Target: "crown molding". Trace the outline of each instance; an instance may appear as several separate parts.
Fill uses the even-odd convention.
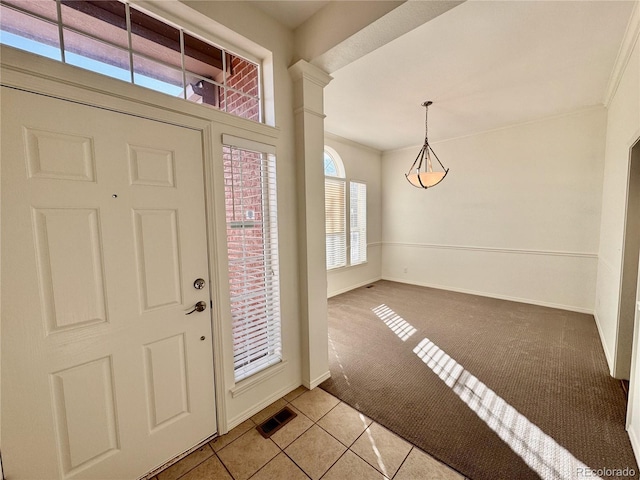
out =
[[[640,1],[635,1],[634,8],[626,28],[625,34],[616,58],[605,94],[603,102],[606,108],[609,106],[615,95],[619,86],[627,66],[631,58],[631,55],[640,35]]]
[[[375,148],[341,136],[336,134],[334,134],[325,130],[324,134],[325,138],[325,144],[327,139],[330,140],[348,145],[361,149],[365,150],[378,155],[382,155],[382,151]]]
[[[553,114],[543,117],[530,120],[520,121],[485,130],[481,130],[467,134],[458,136],[445,138],[434,141],[429,141],[430,145],[436,145],[452,141],[455,141],[515,128],[524,127],[576,115],[580,115],[600,110],[605,111],[605,106],[601,104],[581,107],[571,111]],[[383,156],[387,154],[412,150],[418,150],[422,144],[414,144],[409,146],[388,150],[382,151]]]

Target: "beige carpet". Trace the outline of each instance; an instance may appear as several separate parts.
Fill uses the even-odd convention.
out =
[[[321,387],[473,480],[556,478],[589,478],[587,474],[600,473],[602,478],[639,478],[619,475],[638,470],[625,429],[626,398],[619,382],[610,377],[593,316],[560,310],[384,281],[379,281],[370,288],[363,287],[329,300],[329,349],[331,376]]]

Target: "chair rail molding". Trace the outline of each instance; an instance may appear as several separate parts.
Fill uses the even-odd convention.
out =
[[[598,258],[598,253],[565,251],[529,249],[519,249],[495,247],[470,246],[464,245],[442,244],[420,243],[394,242],[387,242],[383,241],[381,246],[419,248],[461,250],[485,252],[510,254],[533,255],[555,256],[570,257]]]

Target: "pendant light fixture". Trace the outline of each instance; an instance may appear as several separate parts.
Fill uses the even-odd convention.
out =
[[[425,137],[424,144],[406,176],[407,179],[414,187],[426,189],[434,186],[441,182],[447,174],[449,170],[444,167],[429,144],[428,139],[428,108],[433,102],[427,101],[422,104],[426,109],[425,118]],[[432,155],[443,170],[433,170]]]

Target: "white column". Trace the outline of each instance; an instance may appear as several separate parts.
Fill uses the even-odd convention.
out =
[[[299,259],[299,290],[300,294],[302,362],[302,384],[311,389],[330,377],[328,361],[327,284],[326,269],[323,150],[324,140],[323,88],[333,79],[327,73],[301,59],[289,68],[294,83],[295,147],[298,190],[297,189],[299,227],[298,231]]]

